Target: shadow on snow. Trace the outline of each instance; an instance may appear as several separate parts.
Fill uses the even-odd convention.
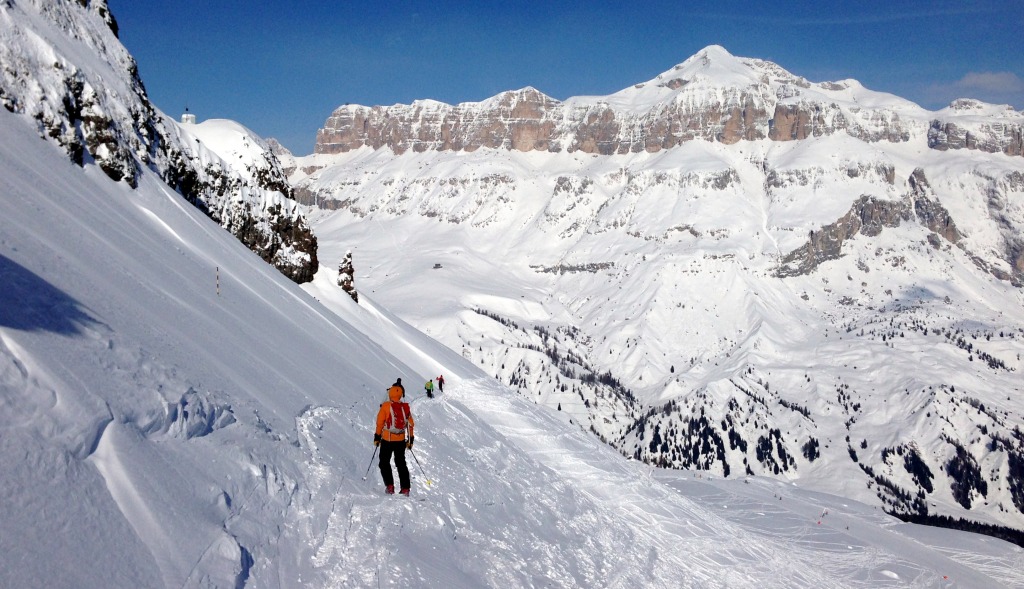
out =
[[[21,265],[0,254],[0,326],[26,331],[46,331],[66,335],[76,335],[82,333],[83,326],[97,322],[83,310],[79,302]]]

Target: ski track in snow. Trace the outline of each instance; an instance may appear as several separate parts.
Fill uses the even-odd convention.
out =
[[[644,543],[650,543],[661,561],[652,572],[669,581],[673,570],[681,571],[685,577],[701,586],[721,580],[726,584],[747,582],[771,586],[774,580],[787,579],[786,583],[823,587],[836,586],[829,579],[816,574],[814,567],[794,565],[793,554],[779,554],[765,543],[739,540],[746,536],[741,529],[700,509],[691,502],[636,476],[643,467],[617,469],[613,472],[607,472],[607,462],[588,461],[588,453],[575,435],[542,430],[521,418],[510,397],[490,391],[484,396],[466,395],[465,402],[489,422],[502,424],[498,429],[551,469],[568,474],[572,480],[583,483],[579,489],[600,508],[637,523],[636,529],[645,534]],[[723,568],[727,570],[724,578],[720,576]]]
[[[552,417],[550,424],[537,424],[523,414],[524,400],[487,379],[452,382],[436,400],[413,399],[419,442],[407,459],[413,482],[412,498],[384,496],[375,455],[370,463],[371,416],[359,417],[342,407],[311,407],[298,418],[298,431],[307,455],[308,502],[298,510],[312,540],[310,561],[319,575],[301,581],[311,587],[418,586],[443,580],[448,587],[502,586],[607,587],[663,586],[684,587],[970,587],[949,579],[986,579],[986,586],[1021,586],[1024,574],[1008,571],[1005,560],[962,554],[952,548],[936,550],[949,559],[946,572],[920,565],[936,559],[933,550],[895,531],[901,524],[878,511],[848,509],[839,498],[824,495],[821,503],[791,491],[784,483],[761,479],[715,482],[692,473],[662,471],[622,458],[609,449],[595,452],[585,433]],[[367,462],[359,465],[347,460],[340,470],[331,452],[336,427],[353,428],[367,439]],[[548,530],[543,522],[557,511],[563,525]],[[497,440],[478,434],[483,427],[498,431]],[[886,529],[884,542],[878,542],[879,529]],[[768,496],[779,498],[778,506],[765,500]]]

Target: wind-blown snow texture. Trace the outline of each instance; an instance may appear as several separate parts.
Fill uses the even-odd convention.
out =
[[[1024,583],[1021,549],[993,538],[899,523],[875,507],[767,478],[725,480],[694,472],[657,470],[621,455],[569,423],[567,415],[536,405],[378,305],[374,293],[363,293],[357,306],[323,271],[304,292],[168,187],[156,171],[141,168],[134,189],[86,161],[80,167],[24,117],[0,108],[0,470],[0,587],[527,587],[634,586],[731,587],[1013,587]],[[412,383],[444,373],[447,389],[437,400],[412,399],[418,426],[413,499],[383,496],[376,474],[361,480],[371,459],[372,420],[385,388],[397,375]]]
[[[536,99],[536,91],[507,93],[480,103],[341,107],[327,120],[318,153],[289,163],[298,193],[313,195],[327,210],[315,224],[326,261],[352,249],[357,288],[537,403],[559,410],[627,455],[656,465],[704,469],[719,476],[770,475],[908,514],[941,515],[1024,529],[1024,360],[1024,162],[1018,150],[1022,113],[964,99],[937,113],[848,80],[813,84],[766,61],[734,57],[720,47],[710,47],[654,79],[606,97],[579,97],[556,104]],[[539,129],[549,133],[541,143],[520,140]]]

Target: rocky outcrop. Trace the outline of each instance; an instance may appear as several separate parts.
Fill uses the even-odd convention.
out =
[[[896,227],[910,218],[910,210],[907,201],[885,201],[866,195],[860,197],[846,214],[835,222],[816,231],[811,231],[805,244],[784,257],[776,274],[780,277],[784,277],[809,274],[824,262],[842,257],[842,244],[859,233],[868,236],[878,235],[884,227]]]
[[[77,165],[94,164],[112,180],[135,187],[144,169],[153,171],[188,200],[293,280],[310,281],[317,268],[316,240],[291,196],[291,189],[273,154],[265,158],[269,165],[251,167],[246,174],[240,174],[204,146],[184,141],[180,128],[151,105],[133,59],[116,38],[118,27],[104,0],[78,0],[74,2],[0,2],[0,90],[0,103],[9,111],[33,119],[40,135],[63,148]]]
[[[928,133],[928,147],[942,151],[960,149],[978,150],[989,153],[1002,153],[1012,156],[1024,156],[1024,124],[1005,122],[976,124],[970,127],[963,123],[947,122],[936,119],[931,122]]]
[[[769,138],[776,141],[800,140],[843,132],[866,142],[888,141],[893,143],[908,142],[911,137],[911,126],[902,120],[898,113],[883,110],[853,113],[845,112],[837,103],[810,103],[802,101],[798,103],[780,104],[776,105],[774,114],[769,123]]]
[[[954,244],[959,243],[962,237],[948,211],[935,200],[930,186],[923,171],[919,168],[912,173],[909,179],[913,209],[918,221],[927,228],[947,241]]]
[[[55,109],[36,111],[33,115],[40,131],[65,149],[72,160],[81,167],[88,156],[108,177],[115,181],[123,180],[135,188],[140,168],[139,164],[128,147],[134,138],[108,114],[101,103],[101,95],[80,70],[54,67],[61,99]],[[133,120],[146,120],[153,112],[142,109],[130,113]],[[8,110],[17,113],[18,101],[12,100]]]
[[[337,280],[338,286],[347,294],[352,298],[354,302],[358,303],[358,292],[354,285],[354,266],[351,249],[346,254],[338,269],[339,273]]]
[[[297,168],[295,158],[291,151],[281,144],[276,138],[268,137],[265,140],[271,154],[275,156],[279,164],[283,178],[288,178]]]
[[[914,218],[938,237],[952,244],[959,244],[962,237],[949,213],[934,197],[923,170],[917,168],[909,178],[910,193],[898,201],[888,201],[865,195],[860,197],[843,217],[817,231],[811,231],[805,244],[783,257],[776,275],[782,277],[805,275],[814,271],[823,262],[841,258],[843,243],[859,234],[869,237],[879,235],[885,227],[897,227],[903,222]]]
[[[805,105],[791,104],[793,105],[777,105],[772,118],[769,123],[769,138],[776,141],[800,140],[815,136],[819,136],[829,129],[830,125],[826,123],[822,109],[816,106],[809,108]]]

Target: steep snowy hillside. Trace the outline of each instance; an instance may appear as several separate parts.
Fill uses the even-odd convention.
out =
[[[317,269],[316,242],[292,197],[291,190],[272,151],[247,130],[238,130],[255,151],[245,161],[251,170],[238,170],[237,152],[217,150],[227,145],[222,142],[201,143],[198,136],[163,115],[148,100],[134,60],[117,39],[117,25],[104,0],[29,0],[0,4],[0,105],[34,123],[39,135],[59,145],[77,165],[96,164],[111,180],[137,187],[143,169],[151,169],[189,201],[234,234],[243,243],[296,282],[310,281]]]
[[[1024,583],[1021,548],[990,538],[899,523],[872,507],[765,479],[724,481],[686,472],[660,472],[624,458],[567,422],[562,414],[534,405],[381,308],[366,294],[358,306],[322,273],[307,295],[183,200],[149,170],[141,171],[136,188],[110,181],[95,165],[76,166],[16,115],[0,113],[0,405],[0,587],[179,588],[453,587],[795,587],[1015,587]],[[385,496],[374,467],[371,422],[384,389],[397,375],[410,383],[441,372],[450,383],[435,401],[411,394],[417,425],[412,498]]]
[[[766,474],[871,503],[907,517],[943,516],[1024,529],[1024,291],[1024,161],[1018,148],[1022,113],[964,99],[937,113],[849,81],[812,84],[766,61],[737,58],[714,46],[649,82],[606,97],[581,97],[530,111],[504,94],[476,104],[341,108],[327,121],[317,154],[296,160],[291,179],[324,210],[316,221],[328,281],[346,250],[353,250],[357,290],[383,301],[398,314],[535,402],[560,410],[625,454],[652,464],[706,470],[718,475]],[[518,141],[552,119],[558,121],[546,147]],[[590,150],[581,139],[601,121],[616,123]]]

